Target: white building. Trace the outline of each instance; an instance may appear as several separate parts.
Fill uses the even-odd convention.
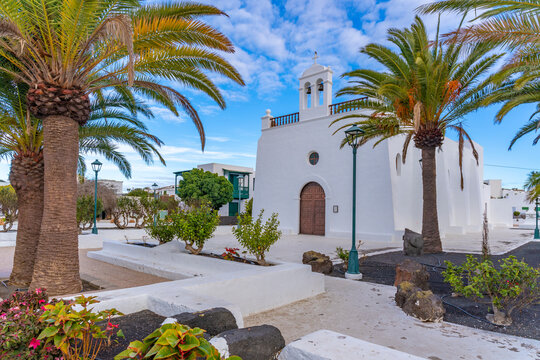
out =
[[[233,201],[221,207],[218,212],[220,216],[234,216],[243,211],[246,201],[252,198],[255,181],[255,173],[252,168],[226,164],[214,163],[210,163],[206,164],[197,165],[197,168],[217,174],[226,178],[233,184]],[[185,171],[174,172],[175,176],[175,194],[179,176],[180,178]]]
[[[535,204],[528,201],[526,192],[521,189],[506,189],[502,187],[502,180],[498,179],[494,180],[488,180],[484,181],[484,196],[488,200],[488,220],[491,227],[520,227],[529,228],[535,225],[535,220],[536,216],[535,209]],[[519,212],[520,216],[516,217],[512,216],[514,212]]]
[[[332,69],[315,63],[299,79],[299,112],[275,118],[268,109],[262,120],[262,130],[258,144],[256,170],[257,174],[253,211],[256,215],[260,209],[266,209],[266,216],[273,212],[279,213],[280,227],[285,232],[325,235],[331,237],[350,237],[352,218],[352,152],[349,146],[340,149],[343,133],[332,135],[337,126],[328,127],[332,121],[344,115],[339,104],[332,104]],[[397,137],[385,141],[374,148],[368,143],[358,149],[357,166],[357,234],[360,239],[371,240],[399,240],[405,228],[420,232],[422,217],[422,192],[420,151],[410,144],[406,163],[402,165],[401,156],[403,138]],[[483,149],[475,144],[479,156],[479,167],[469,148],[464,151],[463,167],[465,188],[461,191],[458,161],[458,143],[446,137],[443,148],[437,152],[438,211],[441,236],[452,233],[480,232],[483,207]]]

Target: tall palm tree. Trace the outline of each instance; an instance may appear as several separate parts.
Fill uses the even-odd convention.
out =
[[[27,111],[25,102],[26,86],[13,82],[4,74],[0,76],[0,134],[0,156],[11,161],[10,181],[18,196],[19,218],[13,269],[10,278],[10,283],[26,288],[31,283],[43,211],[43,134],[41,121],[31,116]],[[163,143],[158,138],[148,133],[146,128],[136,117],[138,111],[149,117],[154,115],[140,103],[133,103],[122,101],[115,95],[92,102],[89,125],[80,129],[80,170],[84,171],[84,159],[81,155],[90,153],[102,155],[117,166],[126,177],[131,177],[131,167],[129,162],[117,149],[117,144],[125,144],[135,149],[147,163],[151,163],[154,155],[164,162],[156,147]]]
[[[524,187],[527,192],[527,199],[531,202],[535,201],[536,199],[540,197],[540,172],[536,171],[531,171],[533,172],[529,173],[526,181],[524,185]]]
[[[196,111],[186,97],[166,83],[170,82],[202,91],[224,108],[225,103],[219,90],[205,72],[213,72],[244,84],[238,72],[215,51],[233,52],[233,45],[224,35],[201,21],[201,16],[225,14],[213,6],[191,3],[148,3],[137,0],[47,1],[39,0],[0,0],[0,30],[4,39],[0,43],[0,56],[16,68],[16,73],[5,67],[0,69],[12,74],[17,80],[30,86],[27,102],[32,114],[43,120],[44,194],[44,208],[39,242],[31,287],[47,287],[52,294],[73,293],[81,290],[78,261],[76,211],[76,175],[79,145],[78,131],[88,120],[90,113],[90,95],[101,97],[106,89],[130,86],[137,95],[150,98],[163,104],[176,114],[182,109],[193,119],[199,131],[204,149],[204,132]]]
[[[365,132],[361,143],[365,145],[369,140],[376,139],[375,146],[385,139],[400,135],[405,137],[402,159],[405,163],[408,148],[411,139],[422,154],[423,213],[422,224],[422,233],[424,240],[424,251],[429,254],[442,251],[438,222],[435,148],[442,146],[445,135],[449,130],[457,133],[459,146],[459,164],[461,175],[461,185],[463,189],[462,156],[465,141],[469,141],[474,156],[478,161],[478,156],[473,143],[463,126],[463,117],[478,108],[481,100],[480,91],[485,84],[479,80],[499,59],[500,55],[487,55],[491,48],[482,44],[469,48],[454,44],[446,45],[440,44],[438,36],[433,43],[428,38],[424,23],[418,16],[409,29],[389,29],[387,38],[398,50],[377,44],[369,44],[360,51],[380,64],[386,70],[380,71],[359,68],[343,75],[350,79],[351,85],[340,90],[337,95],[363,96],[367,98],[360,101],[360,107],[370,111],[366,114],[350,114],[334,121],[333,123],[347,121],[336,132],[354,123],[359,125]]]

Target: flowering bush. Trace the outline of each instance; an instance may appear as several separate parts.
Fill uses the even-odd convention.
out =
[[[211,238],[219,223],[219,216],[217,212],[204,203],[201,207],[193,207],[185,211],[179,211],[171,215],[173,229],[175,236],[182,240],[186,243],[185,248],[192,253],[196,255],[200,253],[206,241]]]
[[[239,253],[237,252],[241,249],[237,248],[225,248],[225,252],[221,255],[223,259],[231,261],[233,261],[235,257],[239,257]]]
[[[68,302],[60,301],[54,304],[45,305],[43,313],[39,319],[48,326],[40,332],[37,340],[44,340],[46,345],[53,345],[61,350],[65,360],[94,360],[104,343],[110,344],[112,338],[115,333],[119,337],[123,337],[121,330],[117,330],[118,325],[112,324],[110,320],[113,315],[123,315],[114,309],[97,312],[92,311],[89,306],[98,302],[94,297],[79,296],[72,302]],[[103,330],[97,323],[101,321],[107,321],[107,326]],[[75,307],[82,308],[78,312]]]
[[[450,284],[455,292],[464,296],[478,299],[488,296],[493,306],[494,315],[488,315],[488,319],[499,325],[511,325],[511,315],[514,310],[523,308],[535,303],[540,300],[540,270],[533,268],[526,263],[519,261],[513,256],[500,260],[497,269],[491,260],[486,260],[479,262],[473,255],[468,255],[465,263],[459,267],[446,260],[447,269],[443,272],[444,280]]]
[[[267,265],[265,258],[266,253],[273,244],[280,238],[282,233],[278,230],[279,222],[277,218],[278,214],[274,213],[263,225],[262,220],[264,210],[261,210],[257,220],[253,221],[253,219],[249,214],[245,213],[241,214],[238,218],[239,220],[237,228],[233,228],[233,232],[239,243],[250,253],[256,257],[258,263],[262,265]]]
[[[24,292],[16,292],[10,298],[0,302],[0,359],[49,360],[61,359],[62,354],[60,350],[38,339],[38,335],[45,329],[47,325],[39,321],[39,317],[43,314],[45,305],[49,303],[45,290],[37,289],[34,291]]]
[[[170,360],[191,359],[204,360],[221,360],[223,359],[215,347],[212,346],[203,336],[204,330],[197,328],[192,329],[187,326],[176,323],[171,323],[163,325],[148,336],[142,341],[137,341],[131,342],[126,350],[115,356],[115,360],[132,359],[165,359]],[[237,356],[232,356],[226,360],[242,360]]]

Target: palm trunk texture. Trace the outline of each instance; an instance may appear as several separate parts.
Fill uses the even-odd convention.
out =
[[[44,168],[43,153],[37,154],[28,154],[16,155],[12,161],[10,176],[10,181],[17,195],[19,212],[17,233],[13,267],[10,278],[10,284],[25,288],[30,285],[32,278],[36,253],[40,232],[43,210],[43,184]]]
[[[423,248],[424,253],[438,253],[442,252],[442,245],[440,239],[437,206],[436,166],[435,147],[425,147],[421,149],[422,155],[422,172],[423,194],[423,207],[422,230],[422,234],[424,243]]]
[[[78,123],[66,116],[48,116],[43,120],[44,162],[44,197],[43,216],[32,282],[30,288],[46,288],[50,295],[70,294],[80,292],[82,288],[79,272],[78,241],[78,228],[76,218],[77,180],[76,174],[79,146]]]

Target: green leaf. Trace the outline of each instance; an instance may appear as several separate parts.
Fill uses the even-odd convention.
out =
[[[179,353],[176,350],[169,347],[165,347],[165,346],[161,348],[159,352],[155,355],[154,360],[170,358],[169,357]]]
[[[46,328],[39,334],[38,339],[48,338],[53,336],[57,334],[59,330],[59,328],[55,326],[50,326]]]

